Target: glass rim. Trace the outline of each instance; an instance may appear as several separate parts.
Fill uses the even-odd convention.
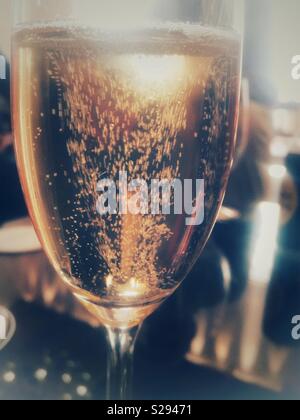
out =
[[[116,27],[120,25],[121,29],[129,18],[128,24],[131,25],[140,21],[142,27],[144,18],[155,24],[163,21],[170,24],[183,23],[197,24],[201,26],[205,26],[236,31],[238,33],[243,34],[244,28],[245,4],[245,0],[184,0],[184,6],[177,0],[177,7],[173,0],[120,0],[86,0],[83,5],[82,0],[51,0],[54,6],[50,7],[49,0],[12,0],[12,6],[13,14],[12,25],[13,29],[25,25],[30,26],[36,23],[69,22],[69,21],[88,26],[97,27],[110,27],[110,20]],[[119,13],[114,13],[117,6]],[[157,11],[153,14],[154,8]],[[191,11],[187,15],[187,10]],[[176,11],[177,15],[173,15]]]

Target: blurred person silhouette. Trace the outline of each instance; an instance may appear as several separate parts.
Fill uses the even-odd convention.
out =
[[[27,215],[27,212],[17,172],[13,149],[13,144],[11,124],[10,105],[10,81],[9,66],[6,60],[6,79],[0,79],[0,224],[6,221]]]

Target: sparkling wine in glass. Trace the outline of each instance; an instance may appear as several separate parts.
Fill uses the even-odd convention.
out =
[[[17,156],[20,174],[31,217],[46,252],[54,267],[76,296],[106,327],[111,353],[108,366],[108,398],[125,399],[128,395],[132,355],[139,325],[175,290],[190,271],[209,237],[222,203],[232,163],[238,117],[242,42],[241,33],[242,12],[241,1],[222,0],[214,1],[113,0],[87,1],[66,0],[51,3],[41,0],[19,0],[15,2],[16,22],[13,35],[13,112]]]

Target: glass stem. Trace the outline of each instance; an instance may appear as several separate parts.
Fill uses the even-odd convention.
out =
[[[133,361],[133,357],[136,339],[140,329],[140,326],[127,329],[122,329],[106,327],[107,334],[108,350],[107,373],[107,392],[106,396],[107,400],[118,400],[122,401],[131,399],[132,397]]]

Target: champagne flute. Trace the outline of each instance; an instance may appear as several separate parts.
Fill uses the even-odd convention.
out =
[[[13,34],[13,117],[18,167],[31,216],[42,244],[54,267],[76,296],[106,327],[110,353],[108,364],[108,399],[125,399],[129,397],[134,345],[142,322],[173,293],[191,269],[209,237],[222,203],[232,163],[238,117],[242,40],[242,21],[243,9],[241,0],[85,0],[63,0],[59,1],[15,0],[15,24]]]

